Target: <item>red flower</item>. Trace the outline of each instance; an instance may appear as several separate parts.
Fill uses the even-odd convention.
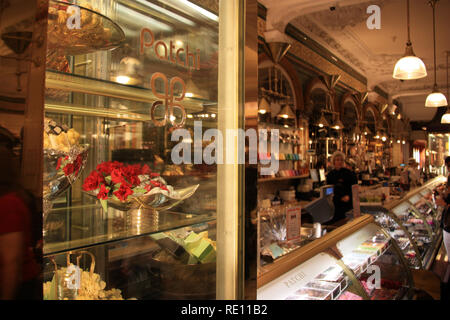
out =
[[[85,180],[83,186],[83,190],[88,191],[94,190],[98,188],[101,183],[105,183],[105,181],[103,175],[98,172],[94,170],[90,174]]]
[[[158,177],[161,175],[158,173],[150,173],[150,176],[153,177]]]
[[[148,193],[152,188],[152,185],[150,184],[145,185],[144,187]]]
[[[97,195],[97,198],[101,200],[107,200],[108,198],[109,189],[103,184],[100,187],[100,189]]]
[[[113,192],[114,196],[115,194],[117,198],[123,202],[128,198],[128,196],[134,193],[127,185],[123,184],[122,183],[118,191]]]
[[[158,187],[162,189],[163,190],[164,190],[168,191],[167,187],[162,183],[158,181],[155,181],[151,180],[150,182],[153,187]]]
[[[120,183],[125,182],[125,180],[122,174],[122,171],[118,168],[114,168],[116,169],[112,169],[111,174],[111,179],[112,183],[116,184]]]
[[[144,164],[142,168],[142,171],[141,171],[143,175],[150,174],[151,174],[151,171],[148,165]]]
[[[138,176],[141,174],[141,169],[139,165],[132,165],[122,168],[122,174],[126,179],[132,186],[136,186],[140,184],[141,182]]]
[[[108,175],[111,173],[112,169],[112,163],[109,161],[105,162],[104,162],[98,165],[96,169],[101,173]]]
[[[68,163],[64,166],[63,170],[66,176],[67,176],[73,173],[74,171],[74,164],[72,163]]]

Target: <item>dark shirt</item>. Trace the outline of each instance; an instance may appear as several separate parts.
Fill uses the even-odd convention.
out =
[[[334,169],[327,174],[327,184],[334,185],[334,192],[333,201],[335,208],[335,216],[332,221],[336,221],[345,218],[345,213],[353,208],[352,199],[352,186],[358,183],[357,178],[355,173],[350,170],[346,168],[342,168],[338,170]],[[350,197],[349,201],[344,202],[340,199],[347,195]]]
[[[441,228],[447,232],[450,232],[450,218],[449,207],[448,207],[450,204],[450,192],[449,192],[444,200],[446,201],[447,207],[443,209],[441,220]],[[450,185],[449,183],[450,181],[450,176],[449,174],[447,181],[447,189]]]

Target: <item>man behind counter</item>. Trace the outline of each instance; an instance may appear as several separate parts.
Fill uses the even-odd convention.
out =
[[[352,186],[358,183],[357,178],[355,173],[345,167],[345,154],[337,150],[332,156],[332,160],[331,162],[334,168],[327,175],[327,184],[334,186],[334,192],[333,201],[335,208],[334,218],[327,223],[330,224],[346,218],[346,212],[353,208],[352,199]]]

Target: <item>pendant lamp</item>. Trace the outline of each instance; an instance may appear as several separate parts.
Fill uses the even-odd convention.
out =
[[[321,127],[320,128],[324,127],[328,127],[329,125],[329,124],[325,117],[324,116],[323,112],[322,114],[318,122],[317,121],[317,126]]]
[[[371,134],[371,132],[367,125],[366,125],[363,130],[363,134],[367,136],[367,135]]]
[[[434,55],[434,84],[432,93],[430,93],[427,97],[425,104],[426,107],[438,107],[447,106],[448,104],[445,95],[440,92],[439,92],[436,79],[436,52],[435,19],[435,7],[438,0],[433,0],[429,1],[429,3],[432,8],[433,12],[433,33]]]
[[[441,121],[441,123],[446,124],[450,124],[450,111],[447,109],[446,113],[442,116]]]
[[[289,106],[290,105],[285,104],[282,108],[280,112],[277,116],[278,118],[291,119],[295,119],[295,115],[292,110]]]
[[[262,114],[270,113],[270,105],[266,98],[264,97],[262,97],[260,101],[258,106],[259,106],[258,111],[261,115]]]
[[[344,128],[344,126],[340,119],[338,117],[337,119],[332,126],[332,128],[336,130],[340,130]]]
[[[416,56],[413,51],[412,44],[410,40],[410,23],[409,4],[409,0],[407,0],[407,31],[408,37],[404,56],[396,63],[393,74],[393,78],[403,80],[408,80],[419,79],[427,76],[426,68],[422,60]]]
[[[441,123],[446,124],[450,123],[450,111],[447,107],[447,109],[446,113],[442,116],[441,121]],[[449,97],[449,81],[448,70],[449,66],[448,61],[450,51],[447,51],[447,66],[446,70],[447,80],[447,97]]]

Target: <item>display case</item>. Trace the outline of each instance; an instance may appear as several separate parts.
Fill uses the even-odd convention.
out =
[[[438,177],[429,182],[425,185],[410,192],[405,195],[399,200],[393,201],[384,206],[361,207],[361,211],[373,214],[377,222],[396,240],[411,268],[418,269],[429,269],[442,240],[442,235],[439,225],[442,208],[438,208],[434,201],[433,190],[443,183],[443,177]]]
[[[212,140],[201,143],[205,130],[219,128],[218,87],[219,19],[218,1],[188,1],[92,0],[67,2],[50,0],[49,7],[44,137],[44,299],[214,299],[216,295],[217,190],[227,187],[218,179],[216,163],[204,164],[203,150]]]
[[[369,215],[364,215],[329,233],[322,238],[308,244],[288,255],[263,270],[258,280],[258,299],[285,300],[388,300],[408,298],[412,297],[413,280],[406,261],[396,241],[380,226],[375,222],[373,217]]]

